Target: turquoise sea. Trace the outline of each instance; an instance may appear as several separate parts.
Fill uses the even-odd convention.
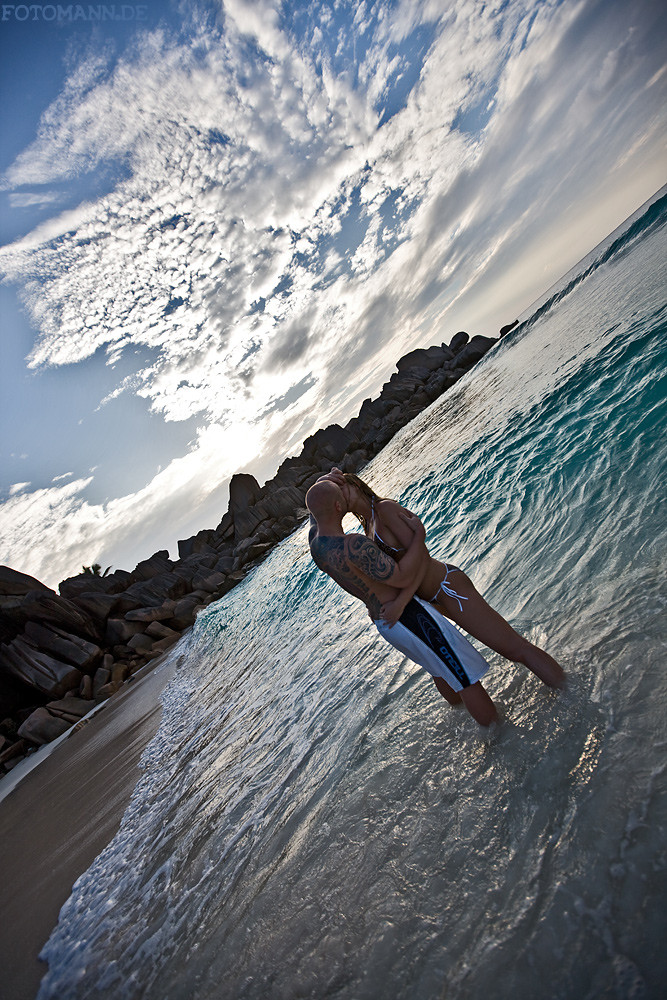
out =
[[[308,554],[305,527],[286,540],[240,586],[206,611],[175,652],[179,670],[165,692],[162,725],[143,755],[143,772],[116,837],[78,881],[42,954],[50,962],[38,999],[261,1000],[348,1000],[461,998],[589,1000],[662,996],[667,975],[665,853],[667,519],[665,508],[667,473],[667,196],[664,190],[527,311],[520,325],[459,383],[400,433],[363,473],[381,494],[398,497],[424,516],[432,552],[465,568],[482,592],[514,625],[557,656],[571,678],[565,694],[549,692],[529,672],[490,653],[489,689],[505,717],[499,732],[485,735],[464,712],[447,707],[426,675],[380,638],[357,603],[316,570]]]

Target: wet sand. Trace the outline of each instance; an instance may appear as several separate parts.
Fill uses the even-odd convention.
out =
[[[96,713],[62,741],[0,801],[0,993],[3,1000],[33,1000],[48,966],[37,958],[57,921],[60,909],[68,897],[74,883],[115,835],[134,787],[141,774],[137,764],[143,750],[156,731],[161,717],[160,694],[175,672],[176,657],[163,660],[125,686]],[[5,780],[12,781],[12,772]]]

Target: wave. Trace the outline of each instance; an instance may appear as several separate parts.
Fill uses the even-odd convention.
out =
[[[667,222],[667,187],[658,191],[658,197],[645,208],[640,209],[641,215],[633,221],[633,215],[622,226],[630,225],[614,239],[612,234],[612,242],[608,244],[609,237],[581,260],[565,277],[566,283],[562,285],[563,278],[559,279],[558,285],[537,308],[532,311],[528,318],[519,324],[512,333],[512,337],[518,337],[546,315],[578,286],[600,268],[614,258],[628,251],[639,239],[644,239]],[[595,255],[590,263],[582,267],[591,255]]]

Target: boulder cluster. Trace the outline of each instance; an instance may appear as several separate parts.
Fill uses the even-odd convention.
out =
[[[152,660],[169,650],[193,623],[198,611],[233,588],[277,543],[293,532],[305,516],[304,501],[306,490],[334,464],[349,472],[357,472],[390,441],[393,435],[457,381],[496,343],[495,339],[458,333],[449,344],[414,350],[399,360],[396,370],[375,400],[365,399],[358,414],[344,427],[334,424],[306,438],[299,456],[285,459],[272,480],[261,486],[251,474],[237,474],[231,479],[229,505],[219,525],[178,542],[178,559],[172,561],[165,549],[138,563],[132,572],[121,570],[102,576],[87,572],[60,582],[58,594],[35,579],[6,567],[0,567],[0,774],[6,773],[27,755],[66,732]]]

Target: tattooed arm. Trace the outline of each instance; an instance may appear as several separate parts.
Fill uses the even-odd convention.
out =
[[[317,566],[335,580],[338,585],[365,604],[372,620],[380,619],[382,602],[396,594],[396,589],[384,584],[377,585],[360,573],[349,556],[348,547],[348,540],[345,536],[325,537],[316,535],[311,546],[311,554]]]
[[[376,544],[363,536],[357,535],[348,536],[350,560],[363,574],[372,580],[388,584],[398,590],[414,587],[416,591],[424,573],[429,559],[428,553],[424,545],[425,531],[422,523],[418,521],[406,553],[402,558],[400,564],[380,550]]]

